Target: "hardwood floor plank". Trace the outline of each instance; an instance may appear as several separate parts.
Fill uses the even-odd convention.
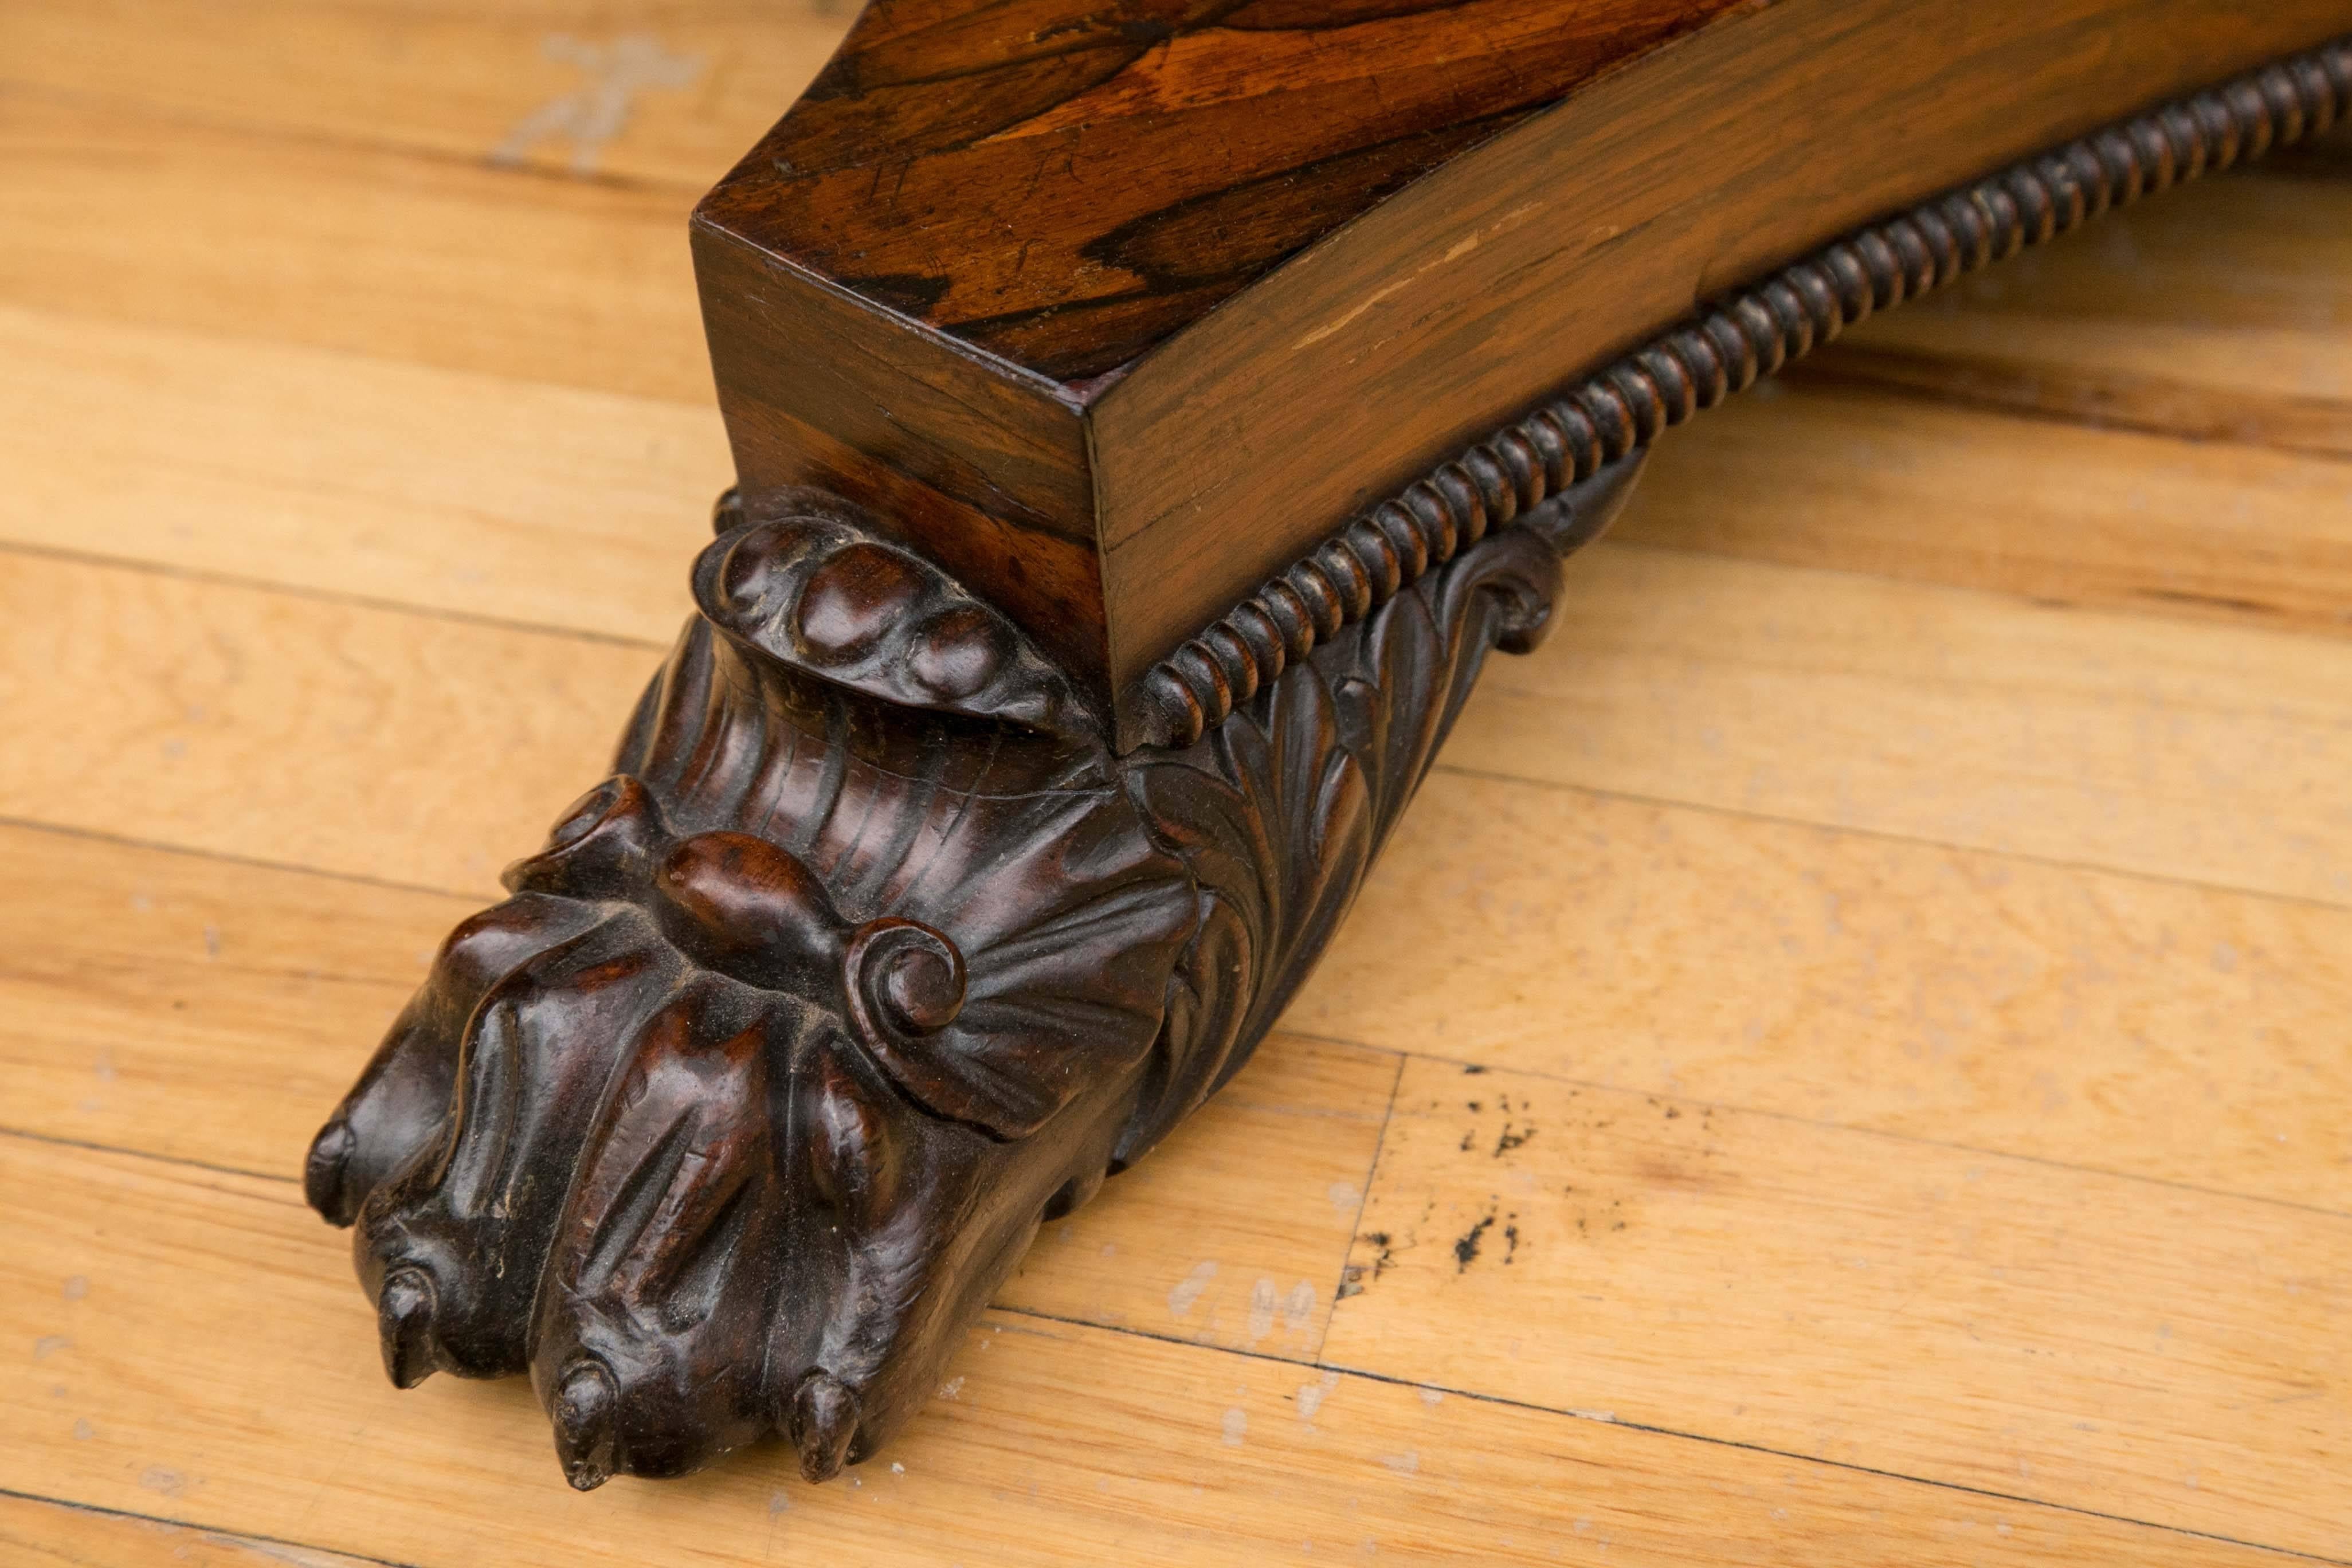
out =
[[[370,1568],[381,1559],[364,1559],[281,1542],[262,1542],[207,1529],[14,1496],[0,1495],[0,1553],[15,1568]]]
[[[0,901],[0,1074],[8,1087],[0,1119],[16,1130],[292,1178],[324,1115],[342,1096],[451,925],[476,908],[478,900],[388,888],[27,828],[0,826],[0,879],[43,895]]]
[[[1790,372],[1785,381],[1795,387],[1858,388],[1916,395],[1928,402],[2201,442],[2227,442],[2251,447],[2335,458],[2352,457],[2352,403],[2318,394],[2215,385],[2194,374],[2201,345],[2177,347],[2160,370],[2101,365],[2094,347],[2074,365],[2005,356],[1992,351],[1953,356],[1859,344],[1843,345],[1832,359]],[[2230,369],[2265,348],[2242,334],[2217,357]],[[2070,328],[2063,319],[2045,325],[2062,338]],[[2294,333],[2272,334],[2287,342],[2299,342]]]
[[[1406,1051],[1745,1108],[2337,1210],[2352,1210],[2352,1141],[2340,1109],[2352,1100],[2352,1068],[2341,1047],[2352,1006],[2352,911],[1494,779],[1438,774],[1424,788],[1325,960],[1285,1017],[1288,1026]]]
[[[305,140],[386,144],[459,158],[706,189],[752,145],[816,73],[845,30],[852,10],[794,0],[760,7],[708,0],[616,5],[586,0],[517,0],[434,10],[378,0],[318,0],[295,5],[243,0],[193,8],[145,0],[17,0],[0,14],[0,82],[127,109]]]
[[[2315,175],[2344,154],[2338,142],[2275,170],[2259,168],[2226,175],[2136,206],[1865,324],[1809,364],[1806,372],[1937,391],[2058,417],[2346,455],[2352,452],[2352,183]]]
[[[1573,564],[1565,625],[1535,658],[1495,660],[1442,764],[2342,903],[2352,899],[2352,813],[2337,786],[2348,761],[2342,692],[2352,689],[2352,651],[2337,641],[2033,606],[1988,595],[1622,546],[1602,546]],[[497,865],[536,844],[554,811],[603,773],[607,747],[657,659],[651,649],[445,622],[81,563],[17,557],[0,584],[11,611],[0,695],[30,717],[18,766],[0,781],[0,815],[457,890],[487,889]]]
[[[0,464],[12,477],[10,500],[0,507],[0,540],[667,645],[691,608],[687,571],[709,535],[709,505],[734,473],[716,410],[297,347],[0,307]]]
[[[1817,383],[1763,388],[1661,444],[1618,538],[1756,560],[2007,592],[2047,603],[2194,616],[2331,637],[2352,636],[2352,462],[2256,445],[2199,443],[2128,432],[2091,430]],[[2352,399],[2326,416],[2352,458]],[[1921,360],[1934,379],[1942,385],[1947,361]]]
[[[0,1121],[18,1131],[294,1179],[312,1135],[354,1079],[449,927],[477,901],[53,833],[0,826],[0,879],[49,893],[0,903],[0,1075],[8,1086]],[[1300,1358],[1318,1349],[1396,1074],[1389,1053],[1315,1039],[1272,1041],[1213,1103],[1086,1208],[1047,1227],[1001,1301],[1062,1317]]]
[[[2352,644],[2252,629],[2035,605],[1990,595],[1742,562],[1627,544],[1602,544],[1572,561],[1559,630],[1533,658],[1492,660],[1439,766],[1591,788],[2345,904],[2352,903],[2352,805],[2341,784],[2352,765],[2346,694],[2352,689]]]
[[[436,1379],[404,1395],[383,1381],[364,1307],[341,1276],[341,1240],[299,1209],[288,1186],[142,1160],[0,1140],[0,1204],[13,1244],[0,1258],[0,1334],[42,1352],[0,1361],[0,1396],[24,1415],[0,1430],[0,1460],[21,1485],[84,1501],[427,1564],[536,1563],[1244,1563],[1328,1562],[1674,1564],[2005,1563],[2250,1564],[2273,1559],[2245,1547],[1984,1496],[1205,1349],[996,1314],[972,1333],[942,1394],[891,1452],[845,1482],[809,1489],[771,1448],[743,1455],[685,1482],[616,1483],[583,1498],[559,1483],[541,1417],[525,1387]]]
[[[621,723],[660,659],[654,649],[448,621],[123,568],[16,554],[0,575],[0,707],[26,724],[0,781],[0,816],[485,896],[501,865],[536,847],[563,805],[605,774]]]
[[[2352,1219],[1706,1107],[1700,1103],[1415,1060],[1402,1081],[1350,1267],[1360,1291],[1339,1303],[1325,1355],[1334,1365],[1412,1378],[1438,1364],[1465,1389],[2336,1557],[2352,1553],[2352,1494],[2342,1486],[2342,1456],[2352,1449],[2352,1397],[2336,1373],[2352,1316]]]
[[[15,370],[0,392],[0,446],[19,482],[0,537],[491,616],[663,639],[684,612],[684,566],[705,535],[702,516],[732,465],[714,411],[314,351],[0,307],[0,347]],[[2283,452],[2057,427],[1831,386],[1767,386],[1663,445],[1620,537],[1743,557],[2018,592],[2043,600],[2205,616],[2338,635],[2352,629],[2352,480],[2343,464]]]
[[[9,215],[9,244],[0,247],[0,301],[91,317],[273,340],[530,380],[708,405],[713,395],[686,240],[690,193],[551,177],[361,147],[298,142],[0,92],[0,208]]]
[[[2352,1296],[2344,1033],[2352,947],[2352,140],[2167,199],[1857,332],[1789,383],[1669,438],[1617,546],[1576,564],[1559,636],[1535,660],[1504,659],[1314,983],[1249,1068],[1151,1158],[1041,1237],[911,1434],[845,1484],[810,1489],[772,1448],[688,1481],[570,1493],[523,1385],[386,1386],[346,1250],[286,1178],[448,926],[589,783],[685,611],[684,574],[727,470],[684,245],[687,205],[774,117],[845,21],[804,3],[510,1],[436,10],[384,0],[22,0],[0,10],[0,875],[1,1192],[0,1558],[12,1564],[1070,1563],[2230,1564],[2283,1560],[2193,1530],[2352,1560],[2351,1418],[2336,1375]]]

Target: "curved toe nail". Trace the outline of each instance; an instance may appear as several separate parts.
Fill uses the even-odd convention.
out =
[[[617,1392],[612,1374],[601,1363],[586,1359],[569,1368],[556,1394],[551,1414],[558,1456],[570,1485],[580,1491],[593,1490],[609,1479],[615,1469]]]
[[[857,1394],[828,1372],[811,1372],[796,1391],[790,1430],[803,1474],[812,1483],[831,1479],[842,1468],[860,1415]]]
[[[311,1207],[333,1225],[348,1226],[355,1216],[348,1199],[343,1178],[356,1139],[348,1122],[338,1117],[323,1127],[314,1140],[307,1156],[304,1173],[305,1197]]]
[[[386,1279],[379,1300],[381,1347],[387,1373],[395,1386],[404,1389],[415,1387],[438,1367],[432,1342],[436,1299],[432,1280],[420,1269],[410,1267],[397,1269]]]

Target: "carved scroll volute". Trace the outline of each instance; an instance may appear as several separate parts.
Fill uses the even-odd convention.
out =
[[[1046,1218],[1087,1199],[1108,1172],[1139,1157],[1243,1064],[1338,922],[1491,647],[1531,640],[1549,613],[1560,545],[1614,504],[1599,489],[1545,507],[1387,599],[1189,748],[1117,756],[1079,688],[1003,616],[835,500],[809,495],[764,518],[728,511],[692,574],[699,611],[631,721],[613,776],[562,815],[544,848],[508,870],[509,900],[462,925],[310,1155],[308,1193],[329,1219],[353,1226],[361,1279],[378,1303],[385,1369],[404,1387],[435,1372],[532,1376],[572,1484],[681,1473],[767,1434],[783,1435],[814,1480],[867,1456],[929,1397],[945,1357]]]

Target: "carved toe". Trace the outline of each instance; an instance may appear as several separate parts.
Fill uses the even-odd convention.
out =
[[[388,1376],[396,1388],[413,1389],[441,1366],[436,1341],[436,1290],[425,1272],[414,1267],[396,1268],[386,1278],[379,1300],[379,1322],[383,1360]]]
[[[780,1431],[814,1482],[872,1454],[929,1404],[950,1357],[1047,1216],[1070,1211],[1232,1076],[1332,930],[1494,640],[1538,626],[1558,565],[1531,527],[1467,552],[1290,666],[1208,745],[1118,758],[1019,718],[1032,707],[1084,717],[1066,683],[914,557],[822,518],[735,528],[697,571],[705,612],[640,710],[613,778],[564,815],[546,849],[513,872],[514,898],[459,928],[383,1061],[314,1143],[308,1186],[330,1217],[357,1212],[361,1275],[382,1300],[384,1358],[394,1382],[530,1371],[570,1484],[683,1474]]]
[[[356,1140],[349,1122],[339,1116],[326,1124],[315,1138],[305,1160],[304,1192],[310,1205],[331,1223],[340,1226],[351,1225],[357,1215],[358,1198],[345,1180]]]
[[[856,1394],[830,1373],[822,1370],[811,1373],[798,1386],[788,1426],[803,1476],[813,1483],[832,1479],[844,1467],[859,1422],[860,1407]]]
[[[540,1281],[530,1352],[572,1484],[583,1474],[674,1475],[692,1470],[766,1430],[763,1350],[785,1209],[775,1184],[768,1137],[767,1021],[728,987],[707,979],[686,989],[641,1029],[572,1169],[569,1196]],[[604,1381],[599,1393],[579,1383],[583,1366]]]
[[[430,1142],[446,1114],[457,1056],[454,1032],[436,1027],[430,998],[418,998],[397,1018],[361,1079],[314,1139],[304,1163],[304,1192],[310,1205],[330,1223],[341,1227],[355,1223],[371,1195]]]
[[[610,1372],[598,1361],[585,1360],[575,1363],[565,1374],[551,1411],[558,1456],[570,1486],[581,1491],[593,1490],[609,1479],[616,1468],[618,1391]]]
[[[360,1210],[358,1246],[365,1269],[422,1268],[433,1280],[436,1365],[465,1376],[507,1375],[528,1368],[530,1310],[562,1210],[565,1184],[546,1177],[572,1167],[624,1045],[666,989],[670,974],[646,932],[606,926],[562,942],[518,965],[484,994],[467,1022],[440,1138],[379,1186]]]

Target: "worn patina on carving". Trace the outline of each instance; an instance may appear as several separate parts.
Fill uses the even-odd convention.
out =
[[[1445,334],[1471,329],[1437,309],[1384,318],[1391,285],[1328,299],[1284,283],[1285,235],[1381,279],[1428,244],[1503,263],[1454,231],[1542,173],[1460,156],[1418,226],[1357,220],[1391,188],[1335,154],[1266,180],[1187,140],[1152,194],[1271,277],[1264,363],[1315,348],[1322,381],[1240,424],[1195,397],[1150,405],[1196,421],[1172,447],[1118,406],[1186,342],[1244,379],[1224,329],[1254,298],[1240,273],[1158,322],[1135,358],[1083,383],[1053,383],[917,318],[908,279],[814,274],[782,252],[812,236],[804,187],[880,189],[870,170],[939,154],[1028,162],[1046,189],[1065,98],[1147,133],[1171,108],[1245,116],[1311,101],[1290,83],[1230,99],[1234,28],[1313,35],[1286,68],[1346,94],[1425,47],[1477,10],[1423,0],[1201,7],[1149,49],[1146,6],[1039,0],[1024,10],[897,0],[870,8],[795,132],[836,163],[746,160],[701,216],[704,302],[743,484],[692,572],[698,613],[627,728],[612,776],[565,814],[543,850],[507,872],[508,900],[463,923],[309,1155],[308,1196],[353,1239],[392,1380],[530,1373],[572,1484],[680,1473],[776,1432],[816,1480],[872,1453],[925,1402],[949,1351],[1047,1220],[1142,1155],[1242,1066],[1320,952],[1494,648],[1525,649],[1549,626],[1563,555],[1606,525],[1655,436],[1866,316],[2137,196],[2327,129],[2352,105],[2352,44],[2328,42],[1844,235],[1655,336],[1659,315],[1608,345],[1642,344],[1507,425]],[[1734,73],[1851,24],[1885,40],[1931,12],[1899,0],[1786,0],[1705,11],[1682,54]],[[2086,81],[2118,98],[2142,68],[2185,71],[2210,15],[2179,0],[2131,0],[2171,16],[2019,91],[2047,120]],[[1987,0],[1969,19],[1985,39],[2077,38],[2123,0]],[[1432,390],[1408,415],[1452,435],[1380,450],[1360,398],[1402,384]],[[1252,439],[1143,528],[1123,509],[1239,431]],[[2279,0],[2254,31],[2312,42],[2341,0]],[[1302,474],[1351,499],[1328,513],[1265,504]],[[1695,231],[1643,218],[1630,229],[1687,265]],[[1496,0],[1532,28],[1589,24],[1580,9]],[[1020,331],[1104,331],[1050,302]],[[1240,205],[1201,206],[1176,186],[1232,178]],[[1774,110],[1847,156],[1810,100]],[[904,241],[903,182],[866,222]],[[1852,80],[1892,79],[1874,54],[1832,61]],[[1626,35],[1629,60],[1685,36],[1672,27]],[[1360,451],[1360,472],[1296,461],[1306,451]],[[1357,131],[1406,136],[1374,94]],[[1988,42],[1970,79],[1998,82],[2009,55]],[[1510,130],[1539,151],[1558,127],[1531,114]],[[1251,228],[1270,198],[1305,227]],[[1579,228],[1591,260],[1619,230]],[[1650,178],[1638,137],[1614,153]],[[1251,507],[1210,504],[1248,479]]]
[[[827,496],[802,494],[782,515],[746,520],[731,506],[692,576],[699,610],[627,730],[612,777],[567,811],[543,850],[508,869],[509,900],[463,923],[310,1156],[307,1192],[323,1215],[351,1226],[393,1381],[530,1373],[552,1417],[565,1474],[583,1489],[619,1472],[672,1476],[775,1430],[786,1433],[813,1480],[867,1455],[929,1397],[945,1357],[1035,1234],[1147,1151],[1243,1065],[1320,952],[1494,647],[1528,648],[1547,627],[1564,552],[1606,524],[1634,472],[1630,462],[1478,539],[1414,539],[1414,555],[1455,558],[1401,590],[1396,555],[1370,549],[1347,577],[1360,617],[1286,669],[1251,704],[1187,747],[1113,754],[1104,721],[1011,623]]]

